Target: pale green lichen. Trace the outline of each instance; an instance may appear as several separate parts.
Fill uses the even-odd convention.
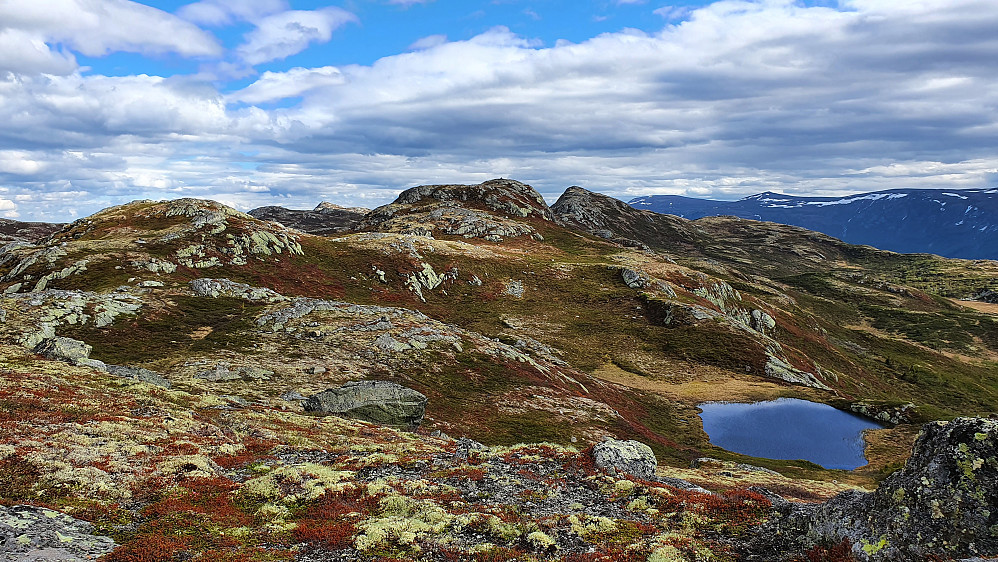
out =
[[[882,536],[878,543],[871,543],[865,540],[861,540],[861,548],[867,555],[871,556],[879,552],[888,546],[888,541],[886,537]]]
[[[440,536],[456,517],[431,501],[413,499],[405,496],[393,495],[382,498],[379,502],[379,515],[358,525],[359,533],[355,539],[354,547],[363,552],[389,545],[418,550],[417,539],[426,536]]]
[[[667,545],[656,549],[651,553],[646,562],[687,562],[687,560],[675,546]]]
[[[526,540],[536,549],[545,551],[555,549],[557,548],[556,541],[542,531],[534,531],[527,535]]]
[[[266,475],[246,481],[240,492],[249,497],[265,501],[279,500],[288,504],[304,500],[316,499],[329,491],[340,491],[348,485],[355,473],[351,471],[338,471],[327,466],[311,463],[304,463],[295,467],[284,466],[276,467]]]
[[[976,441],[981,442],[987,440],[989,434],[977,432],[979,433],[975,433],[974,438]]]
[[[587,540],[607,535],[615,531],[618,526],[617,522],[609,518],[597,516],[590,516],[583,514],[578,515],[571,515],[568,520],[574,533]]]

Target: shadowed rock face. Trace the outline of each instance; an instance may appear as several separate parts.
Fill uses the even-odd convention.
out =
[[[420,424],[424,416],[427,402],[427,397],[416,391],[391,382],[379,381],[355,381],[346,383],[340,388],[330,389],[313,395],[304,402],[305,411],[324,414],[333,414],[393,427],[416,429]]]
[[[834,545],[849,540],[853,555],[860,561],[922,561],[934,556],[944,559],[996,554],[998,550],[998,421],[978,418],[959,418],[949,422],[934,422],[925,425],[904,468],[887,479],[873,493],[851,492],[844,493],[823,504],[807,506],[784,504],[778,507],[779,515],[754,533],[746,560],[790,560],[816,546]]]
[[[568,188],[551,208],[558,221],[565,225],[583,230],[600,237],[631,247],[642,247],[646,245],[661,248],[675,248],[677,243],[691,243],[695,238],[695,232],[689,221],[676,217],[636,209],[617,199],[589,191],[577,186],[573,186]]]

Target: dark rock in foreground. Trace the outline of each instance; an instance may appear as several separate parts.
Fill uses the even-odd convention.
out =
[[[424,419],[427,397],[416,391],[391,382],[381,381],[351,381],[338,388],[329,389],[309,397],[303,404],[305,411],[323,414],[332,414],[398,428],[416,429]]]
[[[998,555],[998,419],[959,418],[950,422],[934,422],[925,425],[904,468],[886,479],[875,492],[867,493],[855,491],[844,493],[823,504],[803,506],[787,503],[777,506],[778,515],[756,530],[749,545],[746,560],[791,560],[814,548],[841,544],[847,539],[852,546],[852,553],[859,561],[920,561],[933,558],[945,559]]]

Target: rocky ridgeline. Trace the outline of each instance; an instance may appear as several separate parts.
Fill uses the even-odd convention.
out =
[[[35,245],[22,242],[11,243],[0,249],[0,268],[7,270],[0,283],[7,283],[4,293],[40,292],[63,280],[108,268],[111,260],[115,270],[160,274],[174,273],[178,266],[200,269],[231,265],[246,265],[252,257],[264,259],[280,255],[302,255],[302,249],[294,232],[278,224],[264,222],[216,202],[192,199],[181,199],[167,202],[139,201],[107,209],[72,223]],[[93,243],[100,240],[100,252],[94,252]]]
[[[651,246],[668,251],[680,250],[675,245],[678,241],[691,242],[697,238],[696,232],[689,221],[676,217],[638,210],[615,198],[589,191],[577,186],[572,186],[567,189],[551,208],[556,220],[563,225],[585,231],[605,239],[627,246],[647,249]]]
[[[807,505],[776,502],[776,516],[755,531],[747,549],[747,560],[792,560],[815,548],[846,544],[857,560],[864,562],[913,562],[934,559],[949,559],[998,555],[998,419],[959,418],[949,422],[933,422],[925,425],[904,468],[890,476],[872,493],[846,492],[823,504]]]
[[[354,230],[363,218],[371,210],[357,207],[343,207],[327,202],[322,202],[312,210],[296,210],[275,206],[262,207],[251,210],[248,214],[258,219],[277,222],[283,225],[306,233],[326,236]]]
[[[360,224],[363,229],[424,235],[441,234],[483,239],[496,242],[509,238],[529,236],[539,240],[544,238],[525,219],[554,220],[554,216],[539,193],[530,186],[514,180],[496,179],[476,185],[434,185],[414,187],[402,192],[394,203],[373,209]]]

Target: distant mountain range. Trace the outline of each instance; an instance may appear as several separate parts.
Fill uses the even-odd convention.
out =
[[[798,226],[824,233],[850,243],[867,245],[903,253],[931,253],[946,257],[972,259],[998,259],[998,189],[947,190],[897,189],[836,198],[814,197],[801,197],[765,192],[736,201],[719,201],[667,195],[656,195],[632,199],[629,204],[636,208],[693,219],[709,216],[726,215]]]

